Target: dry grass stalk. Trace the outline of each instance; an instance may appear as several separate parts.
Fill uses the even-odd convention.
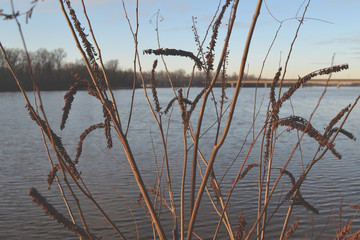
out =
[[[296,129],[308,134],[311,138],[315,139],[320,145],[321,146],[327,146],[329,149],[333,154],[333,155],[339,159],[342,157],[334,148],[335,145],[331,142],[329,142],[329,137],[324,134],[325,135],[322,134],[311,125],[308,121],[301,117],[297,116],[289,116],[291,117],[281,119],[277,121],[277,124],[281,126],[287,126],[291,128],[292,129]],[[345,130],[339,131],[346,134],[345,135],[352,139],[354,138],[353,135]],[[331,137],[331,130],[329,134]]]
[[[293,186],[292,188],[288,193],[285,198],[285,199],[289,200],[295,191],[299,189],[304,180],[305,180],[306,176],[305,174],[302,174]]]
[[[238,182],[239,180],[243,179],[250,170],[255,167],[257,167],[260,165],[257,163],[252,163],[254,164],[249,164],[244,170],[238,178],[231,182],[233,183],[233,184]]]
[[[275,76],[271,85],[270,92],[270,101],[272,105],[273,110],[274,108],[276,103],[275,94],[275,89],[278,82],[280,78],[282,69],[281,66],[278,70],[278,71]]]
[[[170,109],[173,105],[174,103],[177,99],[177,97],[175,97],[171,100],[170,101],[167,106],[163,112],[165,114],[167,114]]]
[[[288,91],[283,94],[281,98],[277,101],[276,108],[281,108],[282,104],[292,96],[295,92],[298,89],[304,84],[310,80],[314,77],[321,75],[333,73],[348,69],[349,68],[348,64],[342,64],[344,65],[339,65],[331,67],[318,70],[308,74],[303,77],[299,78],[298,81],[291,86]]]
[[[179,99],[179,102],[182,102],[179,105],[182,112],[183,116],[186,116],[189,120],[190,118],[190,117],[197,104],[203,95],[206,90],[207,89],[204,89],[197,95],[193,101],[191,101],[184,97],[182,91],[184,90],[180,89],[178,91],[178,96],[173,98],[169,102],[167,106],[163,112],[162,113],[166,115],[169,111],[170,109],[173,105],[175,101]],[[190,105],[190,109],[186,111],[185,104],[186,104]]]
[[[187,126],[189,119],[187,114],[186,107],[185,108],[186,101],[183,96],[182,89],[179,89],[178,92],[178,99],[179,105],[181,112],[182,119],[183,121],[183,125],[186,126]]]
[[[350,205],[349,207],[353,209],[357,209],[356,210],[360,209],[360,205]]]
[[[196,20],[197,18],[193,16],[192,19],[193,24],[192,27],[191,27],[194,34],[194,38],[195,42],[198,47],[198,50],[201,54],[202,52],[202,44],[200,43],[200,39],[197,29],[196,25],[197,21]]]
[[[221,104],[220,107],[221,111],[220,109],[220,117],[222,112],[223,107],[226,102],[226,99],[228,99],[227,95],[226,97],[226,91],[225,91],[227,87],[227,79],[226,70],[226,66],[224,63],[221,77],[221,91],[222,89],[220,104]]]
[[[65,124],[69,114],[73,100],[74,100],[74,95],[77,93],[78,89],[86,85],[85,84],[83,81],[78,81],[71,85],[68,91],[65,95],[64,98],[65,102],[65,106],[62,108],[63,112],[60,128],[61,130],[65,128]]]
[[[84,87],[86,87],[88,91],[89,95],[96,97],[98,99],[100,99],[99,93],[97,92],[96,88],[92,82],[82,77],[77,73],[72,72],[73,76],[75,77],[76,81],[75,83],[71,85],[68,91],[64,96],[65,106],[62,108],[63,112],[62,119],[61,121],[60,128],[62,131],[65,127],[65,124],[69,114],[71,107],[72,103],[74,100],[74,96],[77,92],[79,90]]]
[[[50,189],[54,179],[58,170],[60,169],[60,165],[58,164],[56,164],[51,170],[48,175],[47,181],[48,185],[48,189]]]
[[[76,92],[82,88],[82,87],[86,87],[87,91],[88,91],[89,95],[93,96],[100,100],[100,96],[98,91],[97,91],[96,87],[93,83],[93,82],[87,79],[82,77],[81,75],[77,73],[72,71],[71,73],[74,77],[76,81],[73,85],[71,85],[68,91],[65,95],[64,98],[66,104],[66,100],[65,96],[68,95],[72,95],[74,96]]]
[[[301,175],[298,181],[296,183],[294,176],[288,171],[284,169],[281,169],[281,173],[283,173],[287,175],[290,179],[292,184],[292,188],[291,189],[286,196],[285,199],[288,200],[294,195],[292,204],[297,205],[301,205],[305,207],[306,209],[311,211],[315,213],[315,214],[319,214],[319,211],[309,203],[303,198],[300,192],[300,187],[302,183],[305,179],[305,175]]]
[[[341,133],[350,139],[354,140],[355,142],[356,138],[353,134],[346,130],[342,128],[340,129],[336,127],[335,127],[333,128],[329,131],[328,135],[329,139],[333,134],[334,133],[338,132]]]
[[[170,208],[172,208],[166,200],[164,196],[162,195],[160,191],[161,191],[160,187],[159,189],[155,189],[154,187],[150,187],[149,185],[148,190],[148,192],[152,193],[155,198],[161,201],[161,203],[163,203],[168,209],[173,210]],[[141,200],[140,195],[139,197],[140,201],[141,203]],[[160,214],[161,210],[159,213]]]
[[[348,239],[347,237],[351,230],[352,224],[352,222],[348,222],[341,230],[334,239],[335,240],[339,240]]]
[[[45,121],[40,118],[40,117],[35,111],[31,105],[26,105],[26,107],[32,120],[36,122],[43,130],[47,136],[51,139],[53,139],[54,145],[63,159],[68,165],[69,170],[69,174],[71,174],[78,180],[80,176],[76,168],[74,163],[70,158],[67,153],[67,152],[62,143],[62,142],[61,138],[54,133],[51,128],[49,128]]]
[[[351,106],[351,104],[350,104],[344,108],[331,120],[329,124],[325,130],[324,134],[325,136],[329,134],[329,133],[333,128],[336,123],[344,116],[346,112],[348,112]]]
[[[318,156],[312,160],[305,170],[302,175],[299,179],[297,183],[295,184],[290,192],[292,192],[291,194],[293,193],[292,189],[299,189],[299,188],[301,184],[304,180],[306,176],[309,172],[315,163],[317,163],[325,154],[328,149],[327,147],[319,156]],[[358,101],[360,98],[360,96],[358,96],[352,106],[346,114],[342,122],[339,127],[340,130],[341,129],[345,123],[348,117],[356,105]],[[339,132],[339,130],[335,133],[335,135],[330,142],[332,144],[336,137]],[[275,186],[277,183],[279,178],[278,178],[275,183]],[[291,197],[290,196],[288,193],[287,198]],[[286,226],[285,224],[284,226]]]
[[[297,229],[299,222],[297,219],[294,225],[293,223],[290,227],[290,228],[286,233],[284,237],[284,240],[287,240],[291,238],[294,233]]]
[[[161,108],[159,102],[156,88],[155,75],[155,70],[158,62],[156,59],[153,64],[153,65],[150,77],[151,89],[152,89],[153,99],[155,106],[155,111],[158,113],[160,113]]]
[[[64,0],[64,1],[67,6],[68,7],[71,18],[73,20],[74,26],[80,37],[82,41],[83,47],[85,48],[87,55],[89,59],[92,64],[96,63],[95,58],[97,54],[96,53],[95,49],[92,45],[88,40],[87,37],[88,35],[84,33],[84,29],[81,25],[80,21],[78,19],[74,10],[71,6],[71,1],[67,0]]]
[[[3,9],[0,9],[0,16],[3,17],[3,20],[11,20],[15,19],[20,16],[23,15],[25,15],[26,18],[25,19],[26,25],[28,22],[28,21],[32,16],[34,9],[36,6],[39,0],[35,0],[31,1],[31,6],[29,9],[24,12],[17,11],[10,14],[3,13]]]
[[[213,66],[214,58],[214,51],[218,34],[218,31],[220,26],[226,10],[230,4],[232,0],[226,0],[225,4],[223,6],[221,11],[212,28],[213,28],[213,33],[211,37],[211,40],[209,44],[208,51],[206,55],[207,66],[208,72],[211,70],[213,70],[214,64]]]
[[[220,202],[221,194],[220,189],[216,181],[216,180],[213,170],[210,175],[210,185],[213,190],[214,193],[218,203]]]
[[[104,106],[103,107],[104,125],[105,130],[104,133],[107,140],[107,146],[109,149],[112,148],[112,144],[111,129],[111,117],[108,111],[109,107],[111,108],[113,106],[109,100],[108,104],[108,108]]]
[[[83,7],[83,11],[88,24],[91,35],[97,50],[98,58],[98,59],[100,63],[102,75],[100,74],[100,70],[98,69],[98,65],[96,65],[95,72],[95,74],[99,76],[99,74],[102,81],[104,80],[104,84],[105,84],[110,95],[111,100],[113,104],[113,109],[115,109],[115,114],[116,119],[120,122],[120,118],[117,110],[117,106],[115,101],[113,93],[110,86],[103,62],[103,57],[102,59],[101,51],[98,44],[93,31],[90,20],[87,13],[86,8],[84,1],[85,0],[81,0],[82,5]],[[128,124],[129,127],[130,122],[130,118]],[[126,129],[125,136],[126,136],[127,131]]]
[[[197,104],[203,95],[206,91],[205,87],[195,98],[191,104],[190,109],[188,110],[188,114],[190,117],[195,108]]]
[[[286,195],[285,199],[288,200],[289,200],[291,196],[295,194],[294,199],[293,197],[294,202],[292,202],[296,205],[302,205],[307,209],[317,214],[319,214],[319,211],[304,199],[301,194],[299,189],[302,183],[305,179],[305,175],[301,175],[298,181],[296,183],[294,176],[289,171],[282,169],[281,168],[281,172],[285,174],[290,178],[292,185],[292,187],[288,194]]]
[[[254,163],[247,166],[247,167],[240,176],[239,179],[240,180],[244,178],[245,176],[250,170],[251,169],[255,167],[258,167],[259,165],[258,163]]]
[[[360,238],[360,231],[357,232],[351,235],[346,237],[345,240],[359,240]]]
[[[238,218],[238,224],[236,230],[235,236],[235,240],[240,240],[244,239],[244,237],[246,233],[245,234],[245,229],[246,223],[244,215],[241,214]]]
[[[72,25],[65,10],[63,3],[61,1],[61,6],[64,14],[71,30],[73,34],[74,39],[83,57],[84,62],[91,77],[92,81],[88,87],[88,91],[95,96],[104,103],[107,98],[105,92],[104,93],[105,88],[104,83],[104,77],[102,74],[96,61],[97,54],[94,47],[92,45],[87,39],[88,35],[84,33],[84,28],[82,27],[80,22],[77,17],[75,11],[71,6],[71,1],[67,0],[64,0],[64,2],[67,6],[73,23]],[[81,40],[82,44],[81,44],[75,32],[77,32]],[[85,49],[85,52],[82,50]]]
[[[281,126],[287,126],[291,128],[292,129],[296,129],[306,133],[312,138],[313,138],[322,146],[326,145],[326,140],[327,140],[321,133],[312,126],[310,122],[309,122],[305,119],[299,116],[289,116],[291,117],[283,118],[278,120],[277,124]]]
[[[102,123],[98,123],[100,124],[95,124],[86,129],[80,136],[80,139],[77,145],[76,151],[76,155],[74,161],[75,165],[76,164],[78,163],[79,156],[80,157],[82,152],[82,148],[83,142],[89,133],[90,133],[94,130],[99,128],[103,128],[106,126]]]
[[[141,194],[140,193],[137,201],[137,203],[142,209],[143,207],[144,213],[147,217],[150,221],[151,219],[151,217],[146,206],[146,204],[144,204],[143,199],[143,195]]]
[[[299,190],[298,189],[297,193],[294,198],[294,204],[297,205],[301,205],[306,208],[306,209],[311,211],[316,214],[319,214],[319,211],[304,199],[301,194]]]
[[[293,186],[295,185],[295,179],[293,175],[290,171],[286,170],[282,170],[282,173],[287,174],[285,175],[289,176],[290,179]]]
[[[272,141],[271,137],[273,132],[274,127],[276,127],[277,122],[276,122],[279,118],[278,116],[280,109],[278,102],[276,102],[275,95],[275,89],[280,77],[282,68],[279,68],[277,73],[276,73],[271,86],[270,91],[270,101],[272,110],[271,112],[270,119],[270,123],[271,121],[275,122],[272,124],[268,124],[265,136],[265,146],[264,159],[264,163],[268,163],[271,151]]]
[[[202,42],[200,42],[200,38],[196,27],[197,19],[196,17],[192,17],[192,23],[193,23],[192,27],[191,27],[194,34],[194,38],[195,42],[198,47],[198,52],[197,56],[199,56],[200,55],[204,63],[205,62],[206,62],[203,49],[203,44],[204,44],[209,30],[212,24],[212,22],[215,19],[216,15],[215,13],[213,20],[212,20],[207,29],[204,37]],[[189,83],[189,84],[187,95],[187,97],[189,93],[192,80],[192,77]],[[207,65],[203,65],[203,67],[207,72]],[[195,67],[194,65],[192,73],[194,73]],[[205,84],[207,81],[206,79]]]
[[[268,163],[269,157],[270,157],[271,147],[271,140],[273,125],[271,124],[269,124],[266,130],[265,137],[265,147],[264,158],[264,162],[265,164]]]
[[[199,70],[200,70],[203,68],[203,64],[200,59],[195,56],[192,52],[176,49],[162,48],[158,48],[160,49],[148,49],[143,51],[144,54],[151,54],[169,56],[177,56],[188,57],[193,60],[196,64]]]
[[[38,206],[40,206],[45,212],[45,213],[51,217],[57,222],[63,226],[68,230],[73,232],[79,237],[82,239],[98,239],[95,235],[91,234],[90,234],[82,228],[77,225],[73,223],[60,213],[49,203],[47,201],[35,188],[31,188],[28,194]]]

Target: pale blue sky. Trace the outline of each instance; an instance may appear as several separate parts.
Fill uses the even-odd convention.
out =
[[[335,53],[334,64],[348,63],[351,69],[337,74],[332,78],[360,78],[360,0],[312,0],[310,4],[307,14],[296,41],[288,68],[288,78],[294,78],[331,65],[332,59]],[[163,20],[159,26],[161,47],[182,49],[196,53],[197,49],[192,30],[192,16],[197,17],[197,27],[201,40],[204,35],[208,24],[215,12],[219,1],[215,0],[139,0],[139,51],[151,48],[157,49],[156,33],[150,21],[156,21],[155,16],[159,9]],[[85,0],[90,18],[105,61],[112,59],[119,59],[119,66],[123,69],[132,68],[134,52],[133,42],[120,0]],[[29,50],[41,48],[53,49],[62,47],[67,53],[67,61],[72,61],[81,58],[66,23],[58,1],[51,0],[39,1],[29,22],[25,25],[25,18],[20,18]],[[278,22],[271,17],[265,5],[263,5],[261,13],[250,50],[248,60],[249,74],[259,74],[263,60],[279,26]],[[228,73],[238,72],[242,54],[242,50],[257,1],[253,0],[241,0],[230,46]],[[264,77],[272,78],[276,72],[280,61],[283,66],[296,31],[299,21],[292,19],[284,22],[267,61],[263,74]],[[280,21],[302,15],[307,0],[298,13],[298,11],[304,0],[267,0],[266,3],[273,16]],[[5,47],[10,48],[22,47],[15,22],[0,20],[0,40]],[[189,59],[174,57],[166,57],[167,63],[170,70],[183,69],[189,72],[192,68],[192,63]],[[141,59],[144,70],[150,70],[153,62],[157,57],[153,55],[141,55]],[[224,39],[227,20],[225,18],[217,42],[217,51],[215,56],[219,56]],[[133,25],[135,22],[135,0],[125,0],[128,13]],[[15,6],[18,10],[23,11],[29,8],[31,0],[14,0]],[[73,0],[73,6],[81,20],[83,18],[80,0]],[[0,0],[0,8],[6,13],[10,13],[10,2],[6,0]],[[88,32],[87,22],[81,21],[84,28]]]

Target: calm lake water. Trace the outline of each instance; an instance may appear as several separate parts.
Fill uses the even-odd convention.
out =
[[[39,128],[30,118],[25,107],[25,101],[20,93],[0,93],[0,233],[0,239],[76,239],[76,237],[45,215],[42,209],[35,205],[27,194],[30,188],[34,187],[54,205],[59,211],[68,217],[56,184],[48,191],[46,181],[50,166],[44,147]],[[321,239],[331,239],[336,236],[336,229],[339,222],[343,225],[354,216],[355,210],[349,208],[349,204],[360,204],[360,146],[358,141],[351,140],[340,135],[335,142],[337,151],[344,157],[339,161],[330,152],[314,166],[301,189],[302,197],[320,211],[319,215],[314,214],[301,206],[295,206],[290,224],[294,224],[296,217],[300,223],[294,239],[316,239],[321,232]],[[150,222],[144,215],[144,210],[135,203],[139,195],[139,191],[128,169],[128,163],[117,137],[113,136],[114,146],[112,150],[107,150],[103,130],[96,130],[86,138],[78,167],[86,184],[96,199],[123,233],[130,239],[136,239],[136,222],[141,239],[152,239],[152,230]],[[215,172],[219,181],[233,161],[233,167],[224,178],[221,184],[223,193],[227,193],[240,167],[253,138],[252,130],[247,137],[252,121],[255,88],[246,88],[241,91],[230,132],[223,147],[219,152],[215,165]],[[156,174],[156,160],[160,168],[163,155],[158,129],[149,110],[142,90],[136,90],[134,110],[128,136],[133,152],[145,181],[153,188]],[[61,118],[64,92],[43,92],[42,97],[49,121],[55,132],[61,136],[69,154],[73,159],[80,134],[91,125],[102,121],[102,109],[96,99],[83,92],[77,94],[65,129],[61,132],[59,128]],[[250,229],[257,211],[257,176],[258,170],[254,168],[238,183],[229,206],[231,220],[235,231],[238,215],[243,214]],[[175,106],[171,116],[168,135],[168,149],[172,180],[178,211],[180,208],[180,188],[183,159],[183,145],[179,107]],[[323,130],[340,109],[353,102],[360,93],[360,88],[344,88],[329,88],[313,118],[312,123],[319,131]],[[295,93],[292,100],[294,114],[309,119],[324,88],[302,88]],[[288,158],[297,140],[296,131],[287,132],[285,128],[279,128],[272,176],[276,179],[280,168]],[[80,202],[85,213],[91,231],[104,239],[113,239],[117,235],[88,200],[80,197]],[[218,218],[209,202],[208,197],[204,194],[195,230],[202,238],[209,238],[213,235]],[[302,152],[296,152],[288,168],[297,179],[302,172],[301,155],[305,166],[312,160],[318,146],[314,140],[305,136],[301,146]],[[289,202],[284,202],[277,213],[270,220],[267,239],[278,238]],[[131,96],[131,90],[114,90],[123,126],[126,126]],[[256,120],[255,135],[263,125],[267,105],[269,89],[258,89],[257,109],[261,108]],[[271,202],[270,215],[291,187],[289,178],[284,176]],[[360,107],[357,105],[344,127],[360,139]],[[201,140],[200,149],[208,159],[213,145],[216,128],[211,128]],[[203,124],[203,132],[215,122],[214,104],[209,102]],[[171,89],[158,89],[159,99],[163,109],[173,96]],[[259,156],[259,143],[251,153],[247,164],[258,162]],[[281,110],[280,117],[287,117],[293,114],[288,101]],[[171,218],[164,205],[161,217],[163,223],[170,222]],[[353,223],[353,232],[360,230],[359,217]],[[222,229],[218,239],[227,239],[227,234]],[[217,100],[221,94],[220,89],[215,89],[214,94]],[[168,115],[163,117],[164,127],[168,127]],[[192,89],[191,100],[201,89]],[[229,88],[227,94],[230,100],[234,90]],[[168,199],[165,184],[163,180],[163,194]],[[170,232],[171,224],[164,224],[166,232]],[[340,221],[339,215],[339,206],[343,206]],[[192,119],[196,123],[197,108]],[[188,153],[191,160],[192,148]]]

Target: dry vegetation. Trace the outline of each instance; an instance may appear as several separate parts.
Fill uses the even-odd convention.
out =
[[[128,238],[122,231],[122,226],[117,226],[108,216],[86,186],[77,168],[85,138],[96,129],[103,129],[108,148],[112,147],[114,141],[119,140],[125,153],[132,173],[140,193],[138,204],[144,208],[144,218],[150,217],[155,239],[183,239],[202,238],[194,231],[200,205],[203,201],[211,201],[218,216],[218,223],[212,236],[216,238],[220,228],[224,228],[228,239],[266,239],[266,231],[269,221],[268,206],[281,178],[287,178],[292,186],[283,197],[283,202],[288,200],[289,205],[287,214],[283,216],[282,232],[278,234],[281,239],[289,239],[299,226],[298,220],[290,226],[289,221],[294,205],[300,205],[316,214],[320,212],[303,198],[300,189],[311,172],[312,167],[322,159],[328,150],[337,158],[341,159],[341,150],[335,149],[335,139],[340,133],[353,140],[356,138],[342,127],[357,103],[359,97],[349,106],[340,106],[339,114],[332,119],[324,131],[317,130],[311,123],[312,114],[309,119],[299,116],[278,117],[283,105],[291,98],[301,86],[319,75],[329,75],[349,68],[347,64],[320,69],[302,77],[289,89],[283,90],[282,86],[289,57],[284,66],[277,71],[270,89],[266,119],[262,127],[256,132],[250,145],[229,191],[222,189],[216,176],[217,170],[214,166],[218,151],[222,148],[232,122],[243,80],[247,57],[254,29],[263,3],[259,0],[247,38],[237,81],[233,96],[229,100],[226,94],[226,67],[229,42],[236,17],[239,0],[227,0],[218,10],[208,30],[212,32],[207,48],[203,46],[206,38],[201,42],[194,24],[193,29],[199,49],[198,54],[179,49],[170,49],[159,46],[143,51],[147,54],[159,55],[166,68],[166,63],[163,56],[172,56],[185,57],[194,62],[193,72],[197,68],[207,78],[194,100],[189,98],[189,89],[168,88],[173,92],[173,99],[165,106],[160,106],[156,82],[156,68],[159,63],[155,59],[149,80],[142,73],[137,46],[138,38],[138,24],[129,25],[135,45],[136,55],[134,61],[134,79],[140,78],[143,84],[145,97],[162,141],[165,174],[166,181],[154,175],[155,186],[150,188],[145,184],[127,137],[132,115],[132,104],[129,108],[129,119],[120,119],[117,106],[97,42],[86,14],[86,8],[83,1],[83,8],[87,21],[87,28],[91,30],[89,35],[85,33],[70,0],[60,1],[63,13],[88,71],[88,78],[74,71],[75,81],[64,96],[65,104],[60,128],[64,129],[77,91],[85,88],[88,94],[99,100],[102,106],[103,122],[92,125],[81,134],[75,158],[71,157],[53,127],[49,123],[43,108],[41,96],[36,79],[32,73],[32,64],[27,54],[28,71],[33,81],[33,87],[37,102],[31,103],[28,99],[21,82],[7,58],[6,52],[1,44],[1,49],[15,80],[23,94],[30,117],[40,127],[43,137],[46,151],[52,151],[57,159],[48,158],[52,168],[48,176],[49,189],[55,182],[63,194],[63,188],[69,189],[70,195],[60,195],[69,210],[66,216],[60,213],[34,188],[30,188],[29,195],[49,216],[82,239],[99,239],[102,232],[94,234],[86,223],[87,213],[82,211],[78,195],[83,195],[93,204],[122,239]],[[250,172],[254,173],[258,170],[258,189],[252,189],[258,193],[258,204],[257,215],[254,222],[247,221],[247,216],[240,214],[236,223],[231,222],[227,209],[236,186]],[[177,106],[174,111],[179,110],[183,127],[183,156],[182,179],[180,183],[172,181],[169,168],[173,160],[168,158],[167,140],[163,118],[173,106]],[[205,109],[213,100],[213,90],[215,82],[221,82],[222,92],[216,108],[217,127],[210,156],[206,159],[200,150],[201,134],[205,131],[202,127]],[[297,143],[275,178],[270,176],[276,150],[277,130],[282,126],[299,132]],[[297,178],[289,171],[287,167],[305,134],[319,145],[317,153]],[[214,59],[219,27],[224,18],[226,12],[230,12],[226,37],[217,64]],[[348,221],[338,232],[336,239],[358,239],[359,232],[351,232],[352,220]],[[260,152],[260,159],[256,164],[248,161],[250,152]],[[12,19],[18,23],[19,13],[14,11],[10,14],[1,14],[8,19]],[[174,199],[174,184],[180,184],[180,202]],[[170,213],[172,222],[161,222],[160,214]],[[152,96],[148,97],[145,85],[150,80]],[[299,31],[310,1],[308,1],[302,16],[299,20]],[[185,193],[188,188],[190,192],[190,203],[187,209],[185,202],[188,198]],[[168,72],[168,82],[172,85],[172,74]],[[193,155],[189,155],[188,147],[192,144]],[[195,118],[192,114],[196,108],[200,112]],[[171,226],[172,231],[165,231],[164,225]],[[191,176],[186,176],[187,168],[191,168]],[[254,107],[254,116],[242,116],[255,119],[256,110]],[[359,205],[352,205],[351,208],[358,211]],[[253,147],[259,142],[260,149]],[[32,10],[25,15],[31,17]],[[136,7],[136,22],[138,19],[138,12]],[[70,197],[75,201],[67,201]],[[190,213],[188,219],[185,213]],[[125,2],[123,7],[126,14]],[[321,102],[322,96],[316,104]],[[159,184],[164,181],[166,185]],[[186,142],[191,139],[191,143]]]

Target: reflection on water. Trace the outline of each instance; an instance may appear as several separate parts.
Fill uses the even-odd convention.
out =
[[[76,239],[76,237],[51,220],[26,196],[29,189],[34,186],[61,212],[66,215],[66,209],[61,199],[56,184],[48,191],[46,181],[50,166],[47,158],[39,129],[29,118],[21,94],[17,93],[0,93],[0,117],[1,121],[0,134],[0,203],[0,239]],[[313,168],[301,189],[302,196],[320,211],[320,215],[315,215],[300,206],[296,206],[290,224],[295,223],[295,218],[299,219],[299,226],[295,236],[313,240],[325,228],[322,238],[335,237],[334,219],[339,222],[338,210],[342,203],[342,225],[353,216],[354,211],[347,206],[351,204],[359,204],[360,187],[359,183],[359,143],[340,136],[336,142],[336,148],[343,156],[343,160],[338,160],[329,153]],[[128,169],[127,161],[120,144],[114,139],[114,148],[109,151],[106,147],[106,141],[102,130],[92,132],[86,139],[78,168],[94,197],[126,236],[130,239],[136,238],[136,222],[141,239],[152,238],[151,222],[144,216],[144,210],[136,204],[139,194],[138,189]],[[158,130],[146,103],[142,90],[136,90],[134,110],[128,136],[134,155],[145,181],[151,188],[155,185],[156,166],[161,167],[163,154]],[[215,166],[217,178],[220,180],[243,146],[243,149],[232,168],[224,178],[221,185],[223,194],[227,194],[253,138],[253,131],[247,136],[252,123],[254,94],[254,89],[248,88],[241,91],[231,130],[223,147],[219,152]],[[90,97],[84,92],[79,92],[76,96],[66,127],[63,131],[59,130],[64,92],[43,92],[42,96],[49,121],[55,132],[61,136],[70,156],[74,156],[80,133],[91,125],[102,121],[102,110],[96,99]],[[253,169],[238,183],[229,206],[230,215],[235,231],[238,215],[244,214],[248,229],[256,216],[257,206],[257,169]],[[168,135],[168,148],[172,181],[176,203],[178,210],[180,205],[180,187],[182,170],[183,146],[179,108],[175,107],[171,117]],[[335,89],[330,87],[312,121],[313,126],[322,131],[339,110],[355,100],[359,92],[360,88],[347,88]],[[322,88],[303,88],[296,93],[292,100],[294,113],[308,119],[322,92]],[[81,196],[80,201],[87,217],[87,222],[93,232],[104,239],[110,239],[116,235],[92,204]],[[218,219],[206,195],[204,195],[195,229],[200,236],[207,238],[213,235]],[[296,143],[297,135],[295,131],[285,132],[280,135],[276,144],[277,154],[274,158],[273,178],[277,177],[279,167],[285,162]],[[318,145],[311,139],[305,136],[301,146],[302,152],[296,152],[288,168],[297,179],[301,173],[301,161],[306,165],[313,157]],[[131,90],[116,90],[115,94],[123,126],[128,119]],[[285,202],[272,217],[268,228],[269,238],[278,237],[289,202]],[[256,121],[256,133],[263,125],[269,89],[258,89],[257,105],[262,108]],[[269,213],[273,212],[277,203],[281,201],[291,185],[289,179],[284,176],[272,201]],[[358,126],[360,115],[360,108],[356,107],[345,125],[347,130],[360,138],[360,130]],[[200,148],[205,157],[209,157],[216,129],[212,128],[201,140]],[[204,119],[203,132],[215,122],[214,105],[210,101]],[[158,89],[159,99],[163,109],[172,97],[172,92],[167,89]],[[246,164],[257,162],[259,158],[259,145],[256,145]],[[286,103],[280,113],[282,118],[293,114],[290,105]],[[172,221],[167,210],[161,216],[161,222]],[[167,191],[163,183],[163,196],[168,199]],[[164,224],[166,232],[171,230],[171,224]],[[215,97],[221,96],[220,89],[215,89]],[[226,234],[221,230],[220,239],[226,238]],[[168,115],[162,118],[167,127]],[[227,89],[227,93],[230,97],[234,89]],[[355,221],[353,225],[358,230],[359,221]],[[192,119],[196,123],[196,108]],[[192,89],[194,97],[199,89]],[[69,192],[65,191],[66,195],[70,198]],[[285,129],[279,129],[278,133]],[[192,153],[190,149],[189,159]]]

